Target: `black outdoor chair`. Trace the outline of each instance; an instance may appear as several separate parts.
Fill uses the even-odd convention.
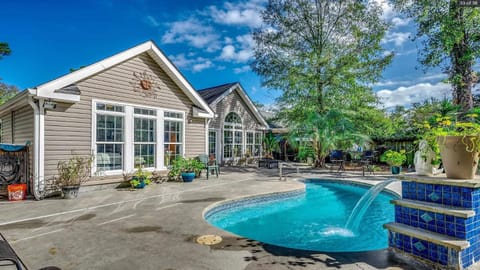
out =
[[[366,171],[374,175],[373,165],[374,153],[374,152],[370,150],[366,150],[362,155],[361,159],[362,169],[362,173],[364,177],[365,175],[365,171]]]
[[[337,173],[341,173],[341,172],[345,171],[345,165],[344,154],[342,150],[334,150],[332,151],[331,151],[329,156],[330,158],[330,162],[335,165],[338,165],[338,168]]]
[[[0,232],[0,270],[7,266],[7,269],[12,269],[12,267],[14,267],[18,270],[28,270],[28,269],[25,264],[16,253],[9,243],[8,242]],[[49,266],[39,269],[40,270],[61,270],[60,268],[53,266]]]

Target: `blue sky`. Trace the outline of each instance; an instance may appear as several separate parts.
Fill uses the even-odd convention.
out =
[[[252,59],[253,41],[250,34],[254,28],[261,26],[260,10],[265,6],[266,0],[233,0],[228,2],[212,0],[198,1],[185,0],[165,1],[146,0],[126,1],[101,0],[79,1],[19,1],[3,1],[0,19],[0,41],[9,42],[13,54],[0,60],[0,76],[5,83],[16,85],[22,89],[35,86],[68,73],[70,69],[90,64],[148,40],[153,40],[177,66],[194,87],[198,89],[235,81],[239,81],[253,100],[266,104],[272,104],[280,92],[262,88],[260,78],[251,71],[248,64]],[[383,100],[386,108],[396,105],[406,105],[433,96],[442,97],[449,94],[449,86],[440,82],[446,77],[438,70],[430,70],[425,74],[417,62],[417,45],[408,39],[416,32],[412,22],[395,13],[389,4],[384,0],[372,0],[381,4],[384,11],[383,17],[393,25],[382,43],[386,50],[396,52],[395,61],[384,71],[384,78],[372,87]]]

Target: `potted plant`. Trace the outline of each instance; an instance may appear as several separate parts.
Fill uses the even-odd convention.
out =
[[[467,114],[465,118],[471,121],[456,121],[448,116],[437,116],[435,125],[432,127],[427,123],[424,124],[427,131],[424,136],[434,147],[438,147],[447,177],[455,179],[474,179],[478,165],[480,149],[480,124],[476,122],[477,114]]]
[[[176,159],[172,161],[172,165],[170,169],[169,176],[169,177],[173,178],[177,178],[181,176],[183,181],[186,182],[192,182],[195,177],[197,171],[198,171],[204,168],[204,164],[200,162],[200,161],[196,159],[190,158],[177,157]]]
[[[82,183],[90,179],[91,167],[93,160],[93,155],[83,157],[75,155],[67,161],[59,161],[57,164],[58,177],[55,179],[56,184],[62,189],[63,198],[68,199],[72,199],[77,197],[78,193],[81,183]]]
[[[147,185],[150,184],[151,173],[142,169],[142,166],[140,166],[133,176],[131,178],[130,183],[132,187],[132,188],[136,188],[138,189],[143,188]]]
[[[402,165],[406,160],[405,150],[401,150],[398,152],[393,150],[389,150],[384,153],[386,163],[391,166],[391,170],[392,174],[399,174],[401,171],[401,167]]]

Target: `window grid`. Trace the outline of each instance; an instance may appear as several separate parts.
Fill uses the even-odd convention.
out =
[[[214,131],[209,131],[209,136],[208,141],[209,139],[209,146],[208,144],[209,150],[209,155],[213,155],[216,156],[216,134],[218,134]]]
[[[164,145],[165,161],[164,159],[165,166],[169,166],[172,160],[179,156],[183,156],[183,121],[179,120],[180,119],[164,119]],[[165,112],[164,115],[168,115],[169,117],[176,116],[180,115],[183,120],[183,116],[179,113]]]
[[[260,132],[256,132],[255,135],[255,141],[254,148],[254,152],[253,152],[255,157],[261,156],[262,148],[262,133]]]
[[[97,103],[96,108],[97,108],[96,123],[96,141],[97,151],[96,166],[98,171],[123,170],[124,132],[124,108],[121,106],[102,103]]]
[[[155,167],[155,161],[156,131],[156,119],[136,117],[134,119],[134,167]]]
[[[254,152],[254,132],[246,132],[246,153],[245,151],[246,156],[253,156]]]

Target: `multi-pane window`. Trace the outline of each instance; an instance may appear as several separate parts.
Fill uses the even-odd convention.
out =
[[[216,131],[214,131],[210,130],[209,132],[208,143],[209,155],[211,155],[215,156],[216,154]]]
[[[242,138],[242,131],[235,131],[234,134],[235,138],[234,136],[234,157],[241,157],[242,155],[242,147],[243,143]]]
[[[165,165],[168,166],[171,164],[171,160],[175,159],[178,156],[183,156],[183,114],[174,112],[164,112],[164,118],[165,116],[164,125],[164,143],[165,161]]]
[[[155,163],[156,133],[156,110],[145,109],[135,108],[134,111],[135,116],[134,119],[134,165],[137,169],[137,167],[155,167]]]
[[[233,131],[225,130],[224,133],[224,158],[232,158],[233,156],[232,150],[233,148]]]
[[[242,129],[242,121],[239,115],[231,111],[225,118],[224,129],[224,158],[241,157],[243,153],[242,148],[243,143],[242,138],[243,134]]]
[[[108,174],[115,174],[124,171],[132,171],[139,167],[150,168],[163,167],[159,163],[159,159],[164,158],[164,165],[170,166],[171,160],[178,156],[183,156],[184,152],[184,113],[153,108],[137,107],[130,105],[124,105],[99,101],[95,101],[93,108],[95,127],[93,131],[93,136],[95,140],[96,154],[96,172],[104,171]]]
[[[120,106],[101,103],[98,103],[96,109],[97,109],[96,122],[96,130],[97,162],[96,166],[98,171],[121,170],[123,167],[124,131],[124,108]]]
[[[257,157],[260,156],[261,156],[262,146],[262,133],[257,133],[259,132],[255,133],[254,150],[253,155]]]
[[[254,133],[252,132],[246,132],[246,150],[245,152],[246,156],[253,156],[254,154]]]

